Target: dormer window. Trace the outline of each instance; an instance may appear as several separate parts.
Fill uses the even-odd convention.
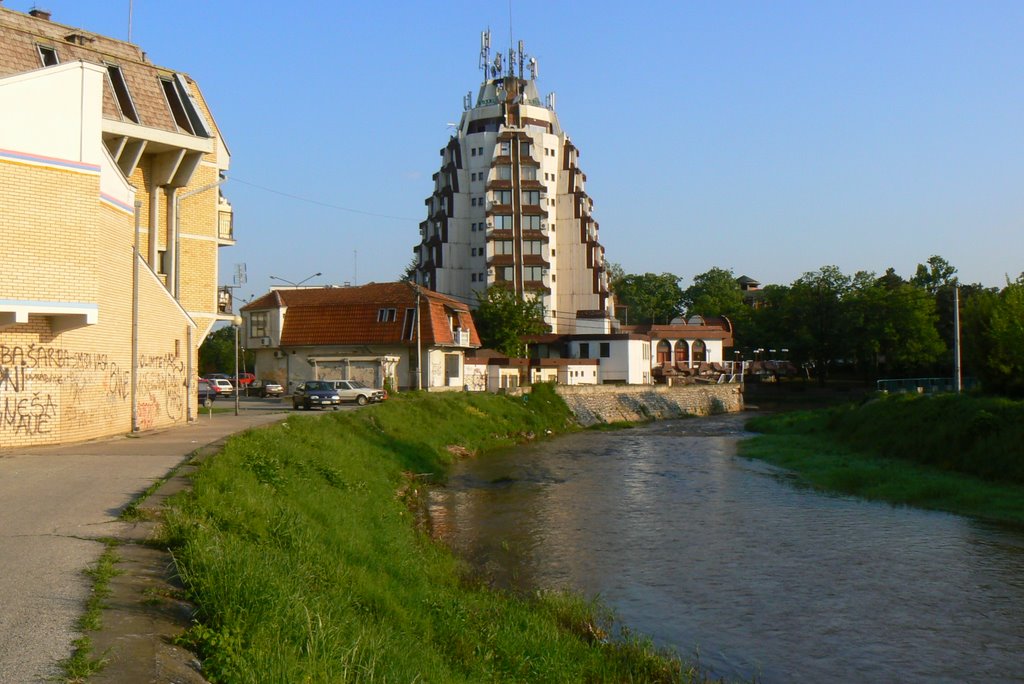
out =
[[[123,73],[118,65],[110,64],[106,64],[107,68],[109,80],[115,98],[121,111],[123,117],[135,123],[139,123],[139,118],[133,102],[125,79]]]
[[[42,66],[45,67],[55,66],[59,64],[59,60],[55,48],[49,46],[37,45],[37,48]]]
[[[173,78],[164,76],[159,79],[169,108],[178,128],[190,134],[202,137],[209,137],[211,136],[185,81],[179,74],[175,74]]]
[[[381,308],[378,312],[378,322],[385,323],[395,322],[397,313],[395,308]]]

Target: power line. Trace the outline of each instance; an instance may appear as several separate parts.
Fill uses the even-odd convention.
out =
[[[235,176],[229,176],[228,180],[246,185],[267,192],[295,200],[350,213],[358,214],[372,217],[420,223],[420,219],[416,219],[383,214],[346,207],[311,198],[285,192],[263,186],[247,181],[240,179]]]

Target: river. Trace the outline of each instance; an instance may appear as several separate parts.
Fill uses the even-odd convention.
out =
[[[949,515],[818,493],[798,486],[783,470],[735,456],[745,415],[660,422],[624,431],[580,433],[463,461],[453,468],[447,486],[433,490],[428,507],[435,532],[497,585],[522,589],[566,588],[602,599],[627,626],[688,657],[698,652],[701,665],[716,677],[759,682],[1024,682],[1024,533]]]

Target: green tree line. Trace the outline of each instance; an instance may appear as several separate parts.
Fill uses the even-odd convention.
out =
[[[963,373],[979,378],[989,392],[1024,396],[1024,274],[1000,289],[958,282],[957,269],[940,256],[932,256],[907,279],[890,267],[882,276],[866,270],[847,275],[834,265],[805,273],[788,285],[773,284],[752,292],[743,292],[732,270],[715,267],[694,276],[688,288],[676,274],[628,274],[614,264],[610,270],[619,319],[630,324],[665,323],[682,316],[727,317],[733,323],[736,349],[749,359],[757,349],[771,349],[798,365],[807,364],[822,384],[839,369],[868,381],[881,377],[947,376],[953,372],[954,291],[959,290],[962,361]]]

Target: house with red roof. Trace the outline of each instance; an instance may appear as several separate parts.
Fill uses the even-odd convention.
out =
[[[241,308],[244,346],[255,353],[255,372],[258,379],[278,381],[289,391],[306,380],[359,380],[371,386],[404,389],[463,389],[465,384],[465,352],[481,345],[467,304],[409,282],[391,282],[352,286],[275,288]]]

